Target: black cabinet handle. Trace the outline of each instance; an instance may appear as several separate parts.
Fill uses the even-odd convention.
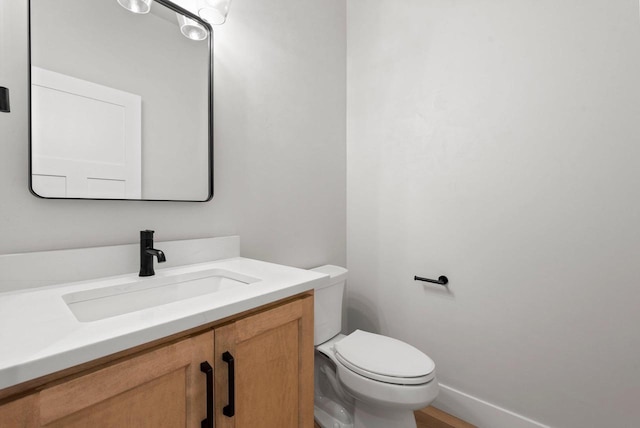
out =
[[[200,364],[200,371],[206,374],[206,384],[207,418],[201,421],[201,428],[214,428],[214,414],[213,391],[213,369],[211,365],[206,361]]]
[[[234,357],[228,351],[223,353],[222,357],[223,361],[228,364],[228,396],[229,404],[223,408],[223,414],[228,417],[233,417],[235,414],[235,364]]]

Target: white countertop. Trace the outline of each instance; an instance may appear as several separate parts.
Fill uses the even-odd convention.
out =
[[[328,276],[321,273],[238,257],[229,259],[165,269],[156,268],[155,278],[216,268],[237,272],[260,280],[246,286],[195,297],[96,321],[82,322],[77,320],[63,299],[64,294],[112,286],[127,281],[144,281],[136,273],[100,279],[12,292],[0,293],[0,390],[30,380],[215,321],[310,290],[328,281]]]

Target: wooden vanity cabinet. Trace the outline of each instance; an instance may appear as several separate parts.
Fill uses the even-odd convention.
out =
[[[40,426],[49,428],[75,428],[85,427],[102,428],[125,427],[180,427],[197,428],[206,416],[206,376],[200,369],[201,362],[213,362],[213,332],[209,331],[124,361],[94,372],[42,390],[39,395],[39,412]]]
[[[313,368],[314,348],[313,297],[307,297],[279,307],[245,318],[215,330],[215,345],[216,353],[215,366],[216,428],[313,428]]]
[[[37,394],[32,394],[18,399],[17,399],[5,404],[0,405],[0,427],[17,428],[31,428],[39,426],[38,415],[38,411]]]
[[[45,387],[40,391],[0,406],[0,426],[4,428],[27,428],[38,427],[57,428],[172,427],[199,428],[206,415],[206,376],[200,369],[201,362],[213,363],[213,331],[209,331],[105,367],[84,375]]]
[[[200,365],[206,362],[213,368],[215,405],[213,409],[216,428],[313,428],[313,298],[310,294],[299,298],[262,310],[253,311],[223,325],[206,326],[187,337],[112,362],[102,363],[97,367],[57,380],[48,379],[43,385],[21,393],[19,397],[6,399],[0,405],[0,428],[78,428],[82,427],[103,428],[201,428],[207,416],[207,376]],[[231,373],[234,381],[233,396],[229,396]],[[227,406],[235,400],[233,415]],[[233,361],[222,359],[225,354],[232,356]]]

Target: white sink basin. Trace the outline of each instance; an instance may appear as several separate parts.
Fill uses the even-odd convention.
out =
[[[261,280],[225,269],[210,269],[201,271],[179,274],[175,273],[159,274],[153,277],[145,278],[124,278],[121,284],[66,294],[61,297],[79,322],[88,322],[101,320],[119,315],[142,310],[178,301],[200,296],[204,298],[216,298],[210,295],[224,291],[246,286]]]

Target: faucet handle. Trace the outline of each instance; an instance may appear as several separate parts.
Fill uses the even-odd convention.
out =
[[[153,239],[154,231],[155,230],[143,230],[141,231],[140,232],[140,238],[143,239]]]

